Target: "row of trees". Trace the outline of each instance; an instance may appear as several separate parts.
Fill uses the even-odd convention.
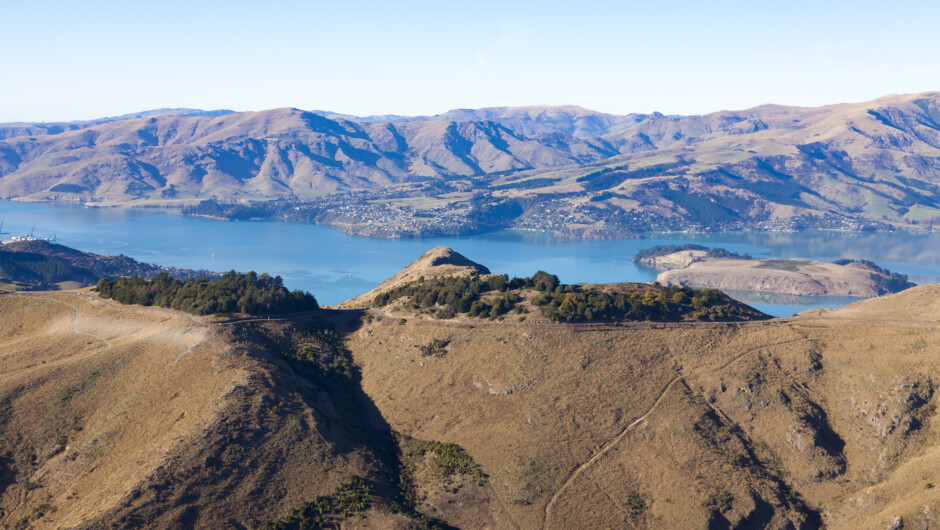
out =
[[[200,315],[218,313],[277,314],[313,310],[318,308],[317,300],[310,293],[301,291],[290,291],[284,286],[280,276],[258,275],[254,272],[243,274],[231,271],[216,279],[201,278],[184,281],[177,280],[164,273],[148,280],[136,276],[99,280],[96,289],[103,298],[111,298],[121,303],[165,307]]]
[[[540,295],[532,300],[533,305],[541,306],[543,315],[555,321],[568,322],[638,320],[671,321],[685,320],[686,316],[698,320],[747,320],[764,316],[750,307],[732,300],[720,291],[712,289],[694,289],[687,287],[671,286],[667,288],[655,285],[648,288],[634,290],[630,293],[609,293],[597,289],[579,290],[558,290]]]
[[[672,286],[667,288],[658,285],[646,286],[629,293],[620,292],[610,293],[595,288],[583,289],[577,286],[561,284],[556,276],[540,271],[530,278],[509,278],[505,275],[474,276],[457,276],[428,279],[423,278],[382,293],[375,298],[373,306],[383,307],[401,298],[407,298],[406,305],[412,309],[431,312],[439,318],[451,318],[459,314],[480,318],[496,318],[513,310],[524,297],[522,291],[526,289],[538,291],[537,295],[531,298],[532,305],[539,307],[544,316],[554,321],[567,322],[639,320],[682,320],[688,318],[704,320],[739,320],[764,317],[761,313],[743,304],[736,302],[717,290]]]

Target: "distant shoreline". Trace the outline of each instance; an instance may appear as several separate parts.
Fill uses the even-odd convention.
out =
[[[13,202],[99,209],[136,209],[161,210],[176,215],[220,221],[300,222],[314,224],[335,229],[352,236],[370,239],[421,239],[447,237],[462,237],[487,234],[507,230],[522,232],[547,234],[559,239],[574,240],[623,240],[646,239],[657,236],[722,234],[744,232],[785,233],[796,233],[806,231],[817,231],[860,234],[877,232],[888,233],[897,231],[914,234],[926,234],[939,231],[920,225],[906,226],[882,225],[861,229],[827,226],[786,227],[750,225],[706,227],[700,226],[670,230],[654,229],[638,231],[628,231],[599,227],[574,226],[557,229],[546,229],[498,224],[491,227],[463,227],[455,226],[445,229],[436,229],[431,221],[417,228],[405,228],[400,226],[371,224],[350,219],[336,220],[329,218],[329,208],[322,209],[326,213],[319,219],[294,218],[277,215],[253,215],[249,217],[188,211],[194,205],[200,204],[200,199],[115,202],[89,202],[61,200],[37,200],[19,197],[0,200]],[[294,205],[310,205],[312,201],[292,202],[274,199],[249,203],[218,203],[235,208],[273,204]],[[418,216],[413,219],[425,220],[434,218]]]

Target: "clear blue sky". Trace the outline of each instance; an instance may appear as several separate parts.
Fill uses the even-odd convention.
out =
[[[162,107],[251,110],[289,106],[359,114],[434,114],[453,108],[540,104],[573,104],[613,113],[660,111],[669,114],[694,114],[773,103],[809,105],[865,100],[888,94],[940,90],[940,73],[935,56],[940,47],[940,1],[752,1],[748,2],[646,1],[514,2],[510,1],[434,2],[288,1],[190,1],[136,2],[3,0],[0,24],[3,52],[0,61],[0,122],[86,119]]]

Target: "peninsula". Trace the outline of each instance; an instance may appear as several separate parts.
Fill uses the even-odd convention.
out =
[[[668,287],[673,285],[713,289],[811,296],[836,296],[868,298],[901,291],[914,286],[905,275],[891,272],[868,260],[841,260],[830,262],[802,259],[756,259],[749,256],[732,253],[722,249],[711,249],[698,245],[688,245],[681,247],[654,247],[638,254],[636,262],[662,270],[656,281]]]

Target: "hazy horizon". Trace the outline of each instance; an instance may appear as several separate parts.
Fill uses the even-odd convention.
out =
[[[615,113],[574,103],[546,104],[498,105],[483,107],[456,107],[426,114],[401,114],[388,112],[372,114],[356,114],[341,110],[321,108],[302,108],[292,105],[280,107],[249,109],[197,108],[164,106],[155,108],[139,109],[120,114],[84,117],[70,120],[32,120],[0,121],[0,125],[15,123],[31,123],[80,122],[123,117],[129,115],[165,110],[169,111],[180,110],[213,112],[218,111],[230,111],[234,113],[251,112],[260,112],[282,108],[292,108],[307,112],[324,112],[332,114],[353,116],[357,118],[363,118],[387,116],[399,116],[409,118],[431,117],[440,115],[450,111],[461,110],[481,110],[489,108],[521,108],[544,107],[580,107],[586,110],[613,115],[648,114],[655,112],[659,112],[667,116],[694,116],[726,111],[741,111],[765,105],[775,105],[812,108],[843,104],[853,104],[893,96],[904,96],[910,93],[897,93],[895,94],[883,94],[866,100],[856,101],[836,101],[814,105],[791,105],[785,102],[775,102],[769,101],[749,107],[733,108],[721,108],[697,114],[684,114],[674,113],[658,109],[644,113],[639,112]],[[940,92],[940,90],[927,90],[919,93]]]
[[[768,103],[799,106],[815,106],[940,89],[940,70],[924,67],[922,53],[940,46],[940,37],[931,25],[940,17],[940,5],[919,0],[891,4],[847,2],[758,5],[743,2],[646,4],[593,1],[574,8],[562,2],[516,2],[509,5],[488,0],[461,6],[412,1],[402,5],[300,3],[281,0],[261,6],[250,2],[188,3],[172,0],[154,7],[102,1],[78,4],[56,1],[42,4],[20,3],[7,7],[0,29],[19,51],[5,58],[5,74],[0,83],[0,122],[73,121],[120,115],[155,108],[258,110],[283,107],[324,110],[361,116],[382,114],[431,115],[457,108],[573,104],[610,114],[652,113],[688,115],[747,108]]]

